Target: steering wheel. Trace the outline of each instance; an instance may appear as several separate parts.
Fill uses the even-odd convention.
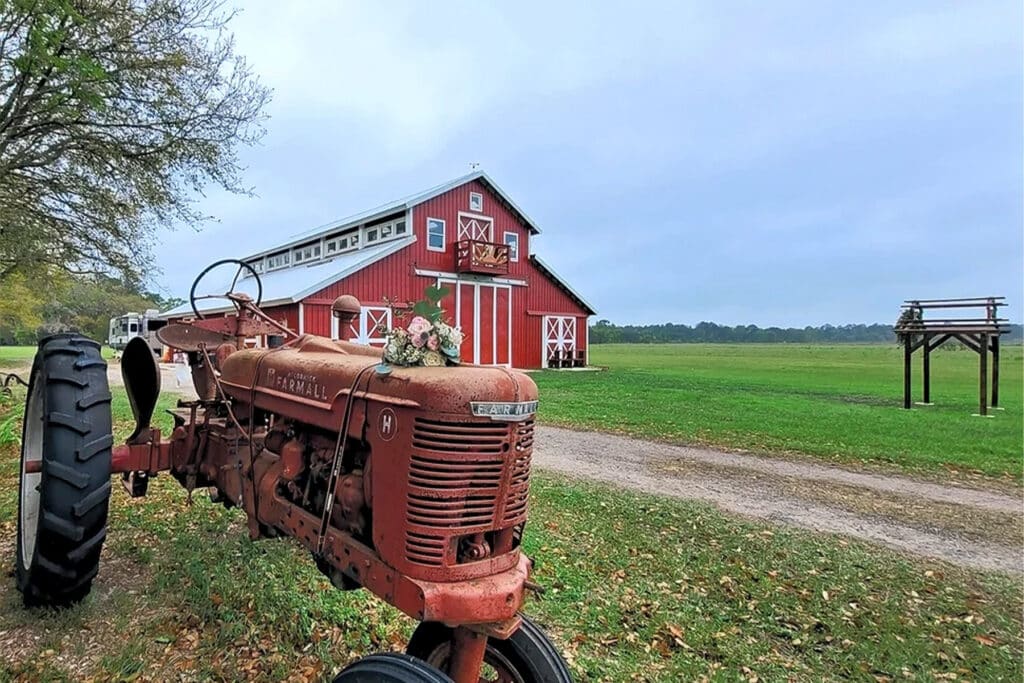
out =
[[[239,301],[251,300],[247,294],[243,293],[234,294],[234,289],[243,271],[248,270],[255,280],[257,285],[257,295],[253,305],[257,306],[261,305],[263,290],[262,283],[258,274],[251,265],[243,261],[235,259],[223,259],[215,262],[203,270],[194,281],[191,288],[189,297],[191,308],[198,319],[205,319],[204,315],[200,313],[196,305],[197,300],[216,298],[226,299],[239,308]],[[238,267],[228,291],[222,294],[209,294],[196,296],[196,289],[203,277],[212,270],[226,264],[237,264]]]

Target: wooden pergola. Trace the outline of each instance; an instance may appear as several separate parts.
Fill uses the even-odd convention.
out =
[[[989,408],[988,371],[988,357],[991,352],[991,407],[997,408],[999,399],[999,337],[1009,331],[1006,318],[999,318],[998,309],[1006,305],[1004,296],[953,299],[907,300],[902,305],[903,311],[894,329],[904,349],[904,409],[910,409],[912,404],[911,369],[913,352],[923,349],[923,404],[931,406],[930,385],[930,353],[947,341],[955,340],[979,354],[979,415],[986,416]],[[974,317],[925,318],[925,311],[951,311],[971,315],[973,308]]]

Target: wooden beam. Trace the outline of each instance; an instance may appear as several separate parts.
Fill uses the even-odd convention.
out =
[[[911,354],[915,352],[925,344],[929,338],[929,335],[923,333],[920,340],[912,344],[910,350]],[[912,337],[907,338],[913,338]]]
[[[979,365],[979,414],[983,416],[987,415],[987,402],[988,398],[987,381],[988,335],[981,335],[981,339]]]
[[[930,397],[930,348],[927,342],[924,346],[923,355],[923,366],[922,370],[923,374],[923,402],[927,404],[931,402]]]
[[[906,336],[904,346],[904,409],[911,409],[911,367],[912,351],[910,338]]]
[[[960,333],[951,335],[954,337],[970,349],[977,353],[981,353],[981,348],[979,342],[962,333]]]
[[[949,334],[944,335],[938,336],[936,340],[928,345],[928,351],[933,350],[937,348],[947,341],[953,337]]]
[[[991,406],[996,409],[999,405],[999,393],[998,389],[999,381],[999,337],[996,336],[991,339],[992,363],[992,378],[991,401]]]

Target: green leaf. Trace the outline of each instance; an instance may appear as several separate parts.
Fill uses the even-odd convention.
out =
[[[441,301],[449,292],[447,288],[435,286],[428,286],[425,291],[425,296],[428,300],[436,303]]]

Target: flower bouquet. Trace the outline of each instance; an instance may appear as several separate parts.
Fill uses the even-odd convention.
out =
[[[463,339],[463,335],[459,328],[450,325],[442,320],[443,311],[438,303],[447,294],[447,290],[433,286],[426,289],[426,300],[415,303],[412,307],[413,316],[406,327],[394,327],[387,333],[383,357],[385,362],[401,366],[430,366],[435,367],[460,364],[460,349]]]

